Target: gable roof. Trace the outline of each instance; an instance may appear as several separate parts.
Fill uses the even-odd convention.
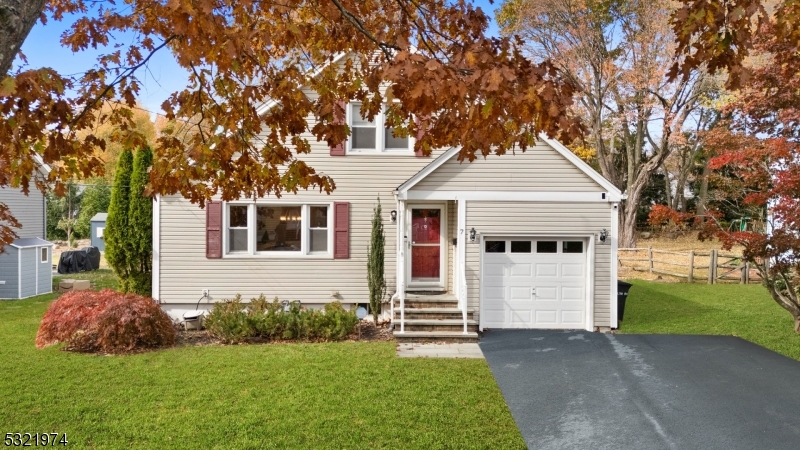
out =
[[[93,216],[90,220],[90,222],[93,222],[106,221],[108,213],[97,213],[97,214]]]
[[[548,138],[544,135],[540,135],[540,139],[562,156],[574,166],[607,191],[609,195],[609,201],[620,201],[626,197],[619,189],[597,172],[590,166],[562,144],[556,140]],[[403,193],[408,191],[440,167],[459,153],[459,148],[454,147],[449,149],[397,188],[395,193]]]
[[[327,62],[320,67],[311,74],[310,77],[311,78],[317,77],[324,69],[331,65],[339,62],[339,61],[350,53],[344,52],[340,52],[334,56],[332,60]],[[269,99],[263,103],[256,108],[257,115],[261,116],[277,105],[278,105],[279,101],[273,99]],[[306,86],[303,86],[304,89]]]

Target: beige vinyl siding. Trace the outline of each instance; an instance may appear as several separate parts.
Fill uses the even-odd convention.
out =
[[[414,191],[529,191],[552,192],[605,192],[602,187],[546,143],[541,142],[524,152],[510,153],[502,156],[490,155],[485,159],[481,157],[471,163],[467,161],[461,162],[455,156],[413,187]]]
[[[466,274],[468,290],[468,305],[478,313],[480,294],[480,236],[490,236],[494,233],[506,234],[515,233],[533,233],[550,235],[556,237],[572,234],[598,234],[603,228],[611,230],[612,206],[607,203],[533,203],[511,202],[488,202],[468,201],[466,207],[466,229],[475,228],[479,236],[474,243],[467,242],[466,255]],[[594,326],[610,326],[611,245],[597,242],[595,246],[594,289]]]
[[[350,202],[350,259],[239,257],[212,259],[205,258],[205,211],[178,196],[163,198],[160,207],[160,300],[167,304],[196,303],[203,289],[209,289],[213,302],[241,294],[247,300],[262,293],[266,296],[315,304],[338,300],[346,304],[367,302],[366,260],[371,231],[371,217],[379,196],[382,204],[386,243],[386,279],[389,294],[395,292],[396,242],[397,223],[390,222],[390,211],[397,209],[393,194],[397,187],[432,161],[441,151],[430,157],[422,158],[411,155],[353,155],[332,157],[326,144],[308,135],[312,148],[311,154],[301,156],[312,167],[333,177],[337,187],[331,195],[314,191],[301,191],[296,194],[286,193],[279,199],[264,199],[259,201],[282,204]],[[338,291],[339,296],[335,298],[330,295]]]
[[[24,195],[21,190],[9,187],[4,188],[0,188],[0,203],[6,204],[14,216],[22,226],[21,230],[16,228],[14,230],[20,238],[31,238],[35,237],[45,239],[44,195],[32,185],[28,196]]]

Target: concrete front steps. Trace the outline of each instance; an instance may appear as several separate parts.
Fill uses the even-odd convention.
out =
[[[462,312],[458,307],[458,299],[451,293],[419,293],[407,292],[405,302],[404,333],[400,333],[400,301],[395,299],[394,308],[394,336],[397,342],[475,342],[479,339],[477,322],[473,318],[474,311],[469,309],[467,313],[467,333],[463,333],[463,319]]]

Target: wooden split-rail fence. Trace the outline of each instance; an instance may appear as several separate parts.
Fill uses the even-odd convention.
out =
[[[722,253],[714,249],[707,251],[677,251],[661,250],[648,248],[618,248],[618,258],[620,267],[642,272],[673,277],[683,279],[690,283],[698,281],[705,281],[709,284],[714,284],[722,282],[738,282],[742,284],[755,283],[760,283],[761,279],[757,271],[751,267],[750,262],[743,262],[740,255]]]

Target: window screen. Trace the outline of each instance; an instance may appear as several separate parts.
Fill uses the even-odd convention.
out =
[[[248,206],[244,205],[229,205],[229,237],[228,246],[230,252],[246,252],[248,249],[248,221],[247,216]]]
[[[310,230],[310,246],[309,248],[311,252],[328,252],[328,207],[324,206],[310,206],[310,222],[309,226]]]
[[[352,149],[357,150],[377,150],[377,126],[374,120],[369,121],[361,117],[361,103],[351,103],[351,117]]]

